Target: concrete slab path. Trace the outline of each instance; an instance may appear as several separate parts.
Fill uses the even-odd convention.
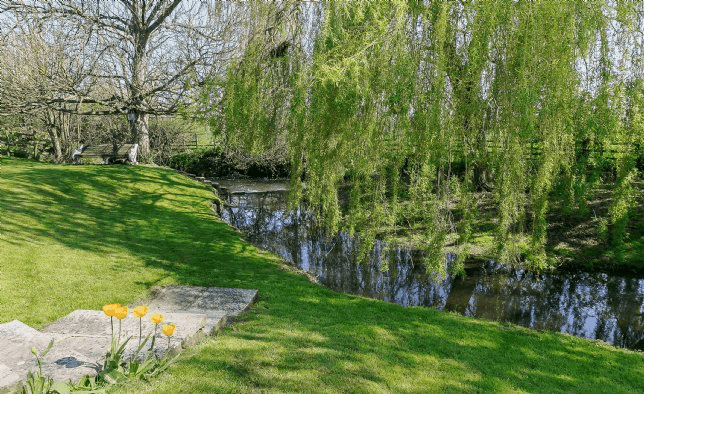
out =
[[[85,375],[95,376],[102,366],[105,354],[109,350],[111,336],[110,319],[100,310],[76,310],[39,331],[17,320],[0,325],[0,392],[12,392],[20,387],[28,372],[37,370],[37,363],[29,349],[34,345],[41,353],[53,339],[54,345],[43,361],[43,371],[56,381],[76,381]],[[155,287],[146,299],[128,305],[130,312],[120,325],[116,318],[113,322],[115,332],[121,331],[121,341],[131,338],[126,348],[127,357],[135,352],[138,345],[139,324],[141,320],[143,337],[155,331],[155,326],[149,318],[154,313],[164,314],[162,326],[171,322],[177,326],[175,332],[169,341],[159,328],[153,352],[160,356],[165,354],[168,349],[175,350],[193,343],[230,323],[253,303],[257,296],[257,290],[210,287],[180,286]],[[132,309],[141,304],[149,307],[149,313],[140,320],[132,315]],[[150,342],[141,350],[141,355],[146,354],[149,348]]]

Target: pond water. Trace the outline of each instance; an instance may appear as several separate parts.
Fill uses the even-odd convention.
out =
[[[356,259],[357,240],[342,232],[332,237],[325,237],[322,232],[313,226],[308,215],[300,210],[286,211],[287,183],[280,181],[235,180],[217,179],[224,204],[221,214],[223,220],[244,232],[251,243],[270,251],[316,277],[320,283],[334,290],[371,297],[405,306],[423,306],[456,312],[471,317],[479,317],[513,323],[536,329],[560,331],[580,337],[603,340],[620,347],[643,349],[644,329],[644,280],[600,273],[564,272],[537,275],[518,269],[511,269],[491,261],[466,266],[466,276],[462,278],[447,276],[439,282],[434,281],[423,268],[421,252],[402,248],[386,249],[383,241],[376,241],[370,254],[363,262]],[[448,265],[453,261],[453,255],[447,255]]]

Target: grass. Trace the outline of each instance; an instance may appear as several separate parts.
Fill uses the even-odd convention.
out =
[[[239,265],[227,265],[228,260],[242,259],[240,254],[252,246],[239,240],[233,230],[218,223],[209,204],[215,197],[208,188],[169,170],[126,166],[78,166],[56,165],[4,159],[0,171],[0,294],[0,322],[17,319],[37,328],[79,308],[98,309],[111,301],[126,304],[144,296],[151,286],[178,283],[240,287],[253,277],[253,273],[240,271]]]
[[[215,336],[183,352],[177,363],[151,382],[130,382],[108,390],[119,393],[622,393],[644,393],[644,354],[618,349],[607,344],[556,333],[534,331],[512,325],[469,318],[425,308],[405,308],[380,301],[333,292],[309,281],[268,253],[261,252],[242,240],[236,231],[216,219],[210,205],[215,196],[209,188],[169,170],[139,166],[64,166],[1,158],[0,175],[0,323],[18,319],[38,328],[76,309],[97,309],[110,302],[126,304],[144,296],[153,285],[174,284],[250,288],[259,289],[259,301],[238,321]]]

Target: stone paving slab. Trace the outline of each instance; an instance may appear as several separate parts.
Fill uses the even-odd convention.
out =
[[[132,308],[139,305],[147,305],[151,310],[151,314],[157,311],[152,309],[162,309],[166,311],[178,311],[187,309],[194,305],[200,297],[200,291],[206,288],[187,286],[170,286],[166,287],[154,287],[151,291],[147,299],[136,302],[128,307]]]
[[[102,366],[104,356],[109,348],[109,337],[60,334],[47,334],[56,337],[54,345],[43,360],[43,372],[58,382],[76,381],[85,375],[96,375]],[[36,363],[33,358],[32,371],[37,370]],[[27,375],[27,367],[23,375]]]
[[[21,381],[23,377],[21,377],[7,366],[1,363],[0,364],[0,389],[3,389],[11,387]]]
[[[110,318],[105,315],[103,311],[85,310],[76,310],[46,327],[43,332],[58,334],[81,334],[85,336],[100,336],[110,340],[111,334],[111,327]],[[163,312],[164,318],[157,333],[161,334],[162,326],[171,323],[176,324],[176,331],[174,335],[183,336],[191,335],[203,328],[207,316],[201,312]],[[154,332],[155,326],[150,319],[150,313],[141,319],[132,315],[132,310],[128,316],[120,322],[113,318],[113,332],[123,340],[129,337],[137,338],[141,324],[143,337],[148,334]]]
[[[36,359],[30,351],[30,347],[34,346],[41,352],[45,349],[53,337],[28,326],[18,320],[14,320],[0,325],[0,355],[0,364],[5,365],[2,369],[6,374],[10,374],[9,371],[15,372],[23,369],[24,365],[33,365]],[[4,384],[6,381],[1,373],[0,376],[0,384]]]
[[[36,364],[34,355],[30,351],[31,346],[35,346],[40,352],[45,349],[53,337],[28,326],[18,320],[14,320],[0,325],[0,389],[8,387],[19,381],[24,379],[28,370]]]
[[[34,345],[41,353],[54,338],[54,345],[44,359],[42,371],[57,381],[77,380],[86,375],[94,375],[101,369],[105,354],[109,350],[111,336],[110,319],[100,310],[76,310],[39,331],[17,320],[0,325],[0,392],[15,389],[25,379],[28,372],[37,370],[37,363],[29,348]],[[138,344],[138,329],[141,321],[143,337],[154,332],[155,326],[149,318],[154,313],[161,313],[165,317],[158,330],[153,352],[161,357],[169,350],[176,350],[188,345],[230,323],[257,298],[257,290],[209,287],[169,286],[154,288],[144,302],[129,304],[130,312],[120,325],[117,319],[113,319],[113,327],[116,337],[119,331],[122,342],[130,338],[125,350],[125,359],[135,354]],[[139,321],[131,312],[136,305],[148,305],[149,313]],[[162,326],[169,323],[176,323],[176,330],[170,340],[162,334]],[[151,341],[138,353],[142,358],[147,354]]]
[[[135,303],[134,305],[147,305],[153,313],[153,307],[162,309],[192,311],[208,311],[212,310],[223,311],[234,315],[242,312],[257,298],[257,290],[213,287],[167,286],[153,288],[146,302]]]
[[[221,327],[231,323],[236,317],[247,309],[249,305],[253,303],[257,297],[257,290],[251,289],[224,288],[216,287],[171,286],[153,288],[148,298],[142,302],[134,303],[133,306],[144,305],[150,307],[150,313],[155,312],[164,313],[153,309],[159,309],[163,311],[177,311],[197,313],[203,313],[207,315],[208,319],[202,330],[207,335],[214,333]]]

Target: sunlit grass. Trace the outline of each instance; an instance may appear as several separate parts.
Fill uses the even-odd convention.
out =
[[[275,256],[257,250],[241,239],[236,231],[216,219],[209,203],[215,198],[209,188],[169,170],[137,166],[61,166],[0,158],[0,323],[18,319],[38,328],[76,309],[98,309],[110,302],[126,304],[146,295],[152,285],[177,284],[259,289],[259,300],[241,320],[184,352],[176,363],[151,383],[131,382],[110,392],[185,393],[644,393],[644,355],[559,333],[539,332],[507,324],[469,318],[425,308],[405,308],[385,302],[332,292],[285,267]]]

